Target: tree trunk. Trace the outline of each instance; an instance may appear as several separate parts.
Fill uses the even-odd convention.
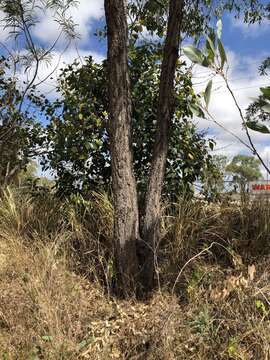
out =
[[[170,0],[168,26],[164,49],[163,59],[161,71],[159,95],[158,112],[157,126],[155,143],[153,150],[151,169],[146,197],[145,212],[143,231],[143,247],[144,247],[141,273],[143,286],[145,290],[149,290],[153,287],[154,273],[154,259],[155,247],[160,236],[160,207],[162,188],[167,157],[169,138],[169,133],[171,121],[174,113],[174,81],[176,68],[180,45],[180,36],[183,14],[184,0]]]
[[[108,75],[109,107],[109,127],[111,154],[114,207],[114,236],[118,277],[118,281],[117,285],[118,289],[124,296],[133,295],[136,289],[137,284],[138,266],[136,251],[136,243],[139,236],[139,226],[138,203],[136,185],[133,169],[133,162],[131,136],[131,110],[130,87],[128,71],[128,36],[127,13],[127,5],[125,0],[105,0],[105,8],[108,36]]]

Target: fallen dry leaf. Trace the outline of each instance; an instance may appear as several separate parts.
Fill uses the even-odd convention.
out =
[[[255,276],[256,270],[254,263],[253,265],[248,266],[248,275],[250,280],[253,281]]]

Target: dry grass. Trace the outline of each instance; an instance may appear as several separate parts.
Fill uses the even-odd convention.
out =
[[[107,304],[102,293],[97,286],[92,286],[82,278],[68,271],[64,257],[58,257],[57,243],[50,246],[44,246],[40,243],[39,251],[32,250],[22,244],[20,238],[2,240],[1,255],[4,260],[1,269],[0,296],[0,319],[1,329],[0,348],[3,354],[8,354],[11,358],[26,359],[37,354],[37,358],[54,359],[61,358],[62,353],[68,358],[76,358],[79,339],[83,337],[89,324],[96,317],[100,318],[106,310]]]
[[[164,218],[164,238],[157,252],[160,276],[160,289],[148,302],[124,301],[110,297],[110,289],[113,276],[112,247],[112,207],[106,195],[94,194],[87,202],[79,197],[68,203],[60,203],[49,195],[46,201],[23,195],[15,191],[8,190],[1,196],[0,205],[0,359],[90,359],[96,360],[119,359],[180,360],[193,359],[212,360],[217,359],[270,360],[270,259],[267,254],[268,228],[268,207],[260,203],[247,204],[244,209],[235,204],[207,205],[200,202],[180,202],[166,211]],[[181,299],[170,292],[183,263],[214,241],[223,245],[212,248],[190,262],[181,275],[177,294],[181,290]],[[251,246],[254,258],[249,257]],[[265,254],[261,257],[263,245]],[[226,254],[226,262],[222,257]]]

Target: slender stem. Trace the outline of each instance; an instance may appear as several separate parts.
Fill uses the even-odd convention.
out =
[[[227,132],[235,138],[246,147],[251,151],[253,152],[254,151],[252,147],[231,131],[225,127],[220,123],[216,120],[215,119],[209,112],[206,108],[203,108],[204,111],[208,116],[210,120],[208,120],[213,122],[222,129]]]
[[[270,174],[270,170],[258,152],[253,142],[248,129],[244,115],[242,110],[238,103],[236,98],[232,90],[226,77],[224,73],[220,73],[223,78],[225,82],[227,88],[231,95],[235,105],[239,113],[242,120],[242,123],[244,127],[250,146],[254,155],[256,155],[267,172],[268,173]]]
[[[23,31],[25,35],[26,41],[29,48],[32,52],[36,63],[34,73],[32,78],[26,87],[22,94],[22,96],[19,107],[19,112],[21,112],[21,111],[25,97],[29,89],[31,88],[35,81],[38,74],[40,60],[38,55],[28,26],[26,20],[25,22],[24,14],[24,10],[22,4],[21,7],[21,19],[23,27]]]
[[[58,61],[56,65],[51,72],[42,79],[40,80],[39,78],[39,82],[38,82],[34,85],[37,87],[43,83],[55,73],[59,66],[61,61],[62,57],[67,50],[69,48],[70,44],[71,41],[69,41],[67,45],[64,49],[59,56]]]

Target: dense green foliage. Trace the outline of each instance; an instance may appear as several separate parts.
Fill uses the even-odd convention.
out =
[[[75,190],[87,190],[99,187],[108,189],[111,179],[110,159],[107,126],[107,116],[108,104],[106,90],[106,79],[105,75],[106,63],[96,65],[91,58],[86,58],[86,65],[81,67],[76,62],[63,70],[59,80],[59,92],[63,95],[63,99],[47,106],[47,115],[52,120],[48,128],[48,166],[55,170],[58,177],[57,184],[61,193],[69,193]],[[204,134],[196,130],[196,126],[189,120],[193,116],[189,107],[193,97],[192,83],[190,77],[186,72],[185,64],[179,64],[177,73],[175,89],[176,114],[173,120],[165,181],[165,192],[177,195],[184,186],[189,186],[199,177],[203,177],[205,167],[213,167],[209,153],[209,147],[213,148],[214,142],[205,138]],[[155,128],[160,66],[158,61],[160,54],[155,48],[142,46],[130,52],[130,66],[133,106],[132,118],[133,136],[134,168],[140,191],[144,192],[146,185],[146,178],[150,167],[151,151],[155,135]]]
[[[270,87],[265,87],[260,89],[261,93],[259,97],[251,104],[249,106],[247,110],[247,124],[250,129],[263,133],[269,134],[270,132],[269,128],[270,114]]]

